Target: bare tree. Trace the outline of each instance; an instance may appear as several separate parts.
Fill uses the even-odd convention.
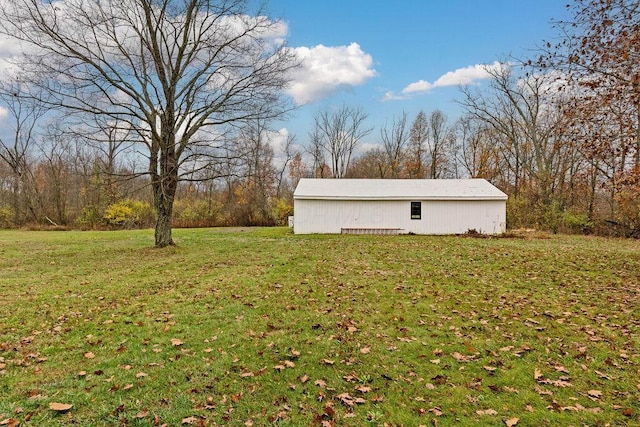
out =
[[[0,102],[5,105],[11,122],[11,137],[0,138],[0,160],[6,164],[12,173],[11,185],[14,222],[21,223],[28,217],[37,222],[41,220],[40,216],[42,204],[35,181],[31,159],[31,155],[36,144],[38,123],[46,113],[46,109],[28,99],[23,98],[23,85],[18,81],[11,81],[0,85]]]
[[[560,115],[557,109],[559,105],[554,97],[553,78],[542,74],[523,74],[522,78],[517,78],[511,69],[504,67],[498,70],[487,70],[491,75],[491,86],[488,94],[483,94],[473,91],[467,87],[462,89],[464,99],[460,102],[469,114],[483,122],[494,130],[503,157],[514,176],[513,184],[514,193],[517,197],[524,184],[530,185],[529,180],[533,180],[539,196],[545,204],[549,202],[558,165],[561,160],[558,141]]]
[[[145,148],[156,216],[155,243],[158,247],[173,245],[171,223],[175,193],[183,171],[194,171],[185,162],[206,163],[209,151],[201,148],[210,147],[226,126],[257,118],[273,118],[281,115],[289,108],[281,96],[283,87],[288,83],[289,70],[296,65],[292,52],[283,45],[280,23],[269,18],[260,9],[252,11],[248,0],[65,0],[61,2],[43,2],[39,0],[16,0],[0,3],[0,32],[26,45],[24,56],[17,58],[28,88],[40,88],[48,97],[39,97],[34,90],[29,94],[45,105],[88,117],[106,117],[128,125],[135,134],[137,142]]]
[[[313,138],[317,141],[330,158],[331,164],[331,170],[334,178],[342,178],[346,176],[354,151],[363,138],[372,132],[372,128],[367,128],[364,123],[368,116],[361,108],[344,105],[341,108],[334,110],[327,109],[319,111],[315,117],[315,125],[312,134]]]
[[[439,110],[434,110],[429,117],[429,131],[427,141],[427,151],[429,163],[428,173],[428,177],[432,179],[442,178],[446,174],[450,156],[453,152],[452,148],[454,141],[454,136],[452,128],[448,125],[446,115]]]
[[[420,111],[417,115],[412,124],[410,129],[409,144],[407,155],[407,169],[409,178],[418,179],[426,178],[425,160],[427,149],[427,141],[429,137],[429,126],[427,117],[424,111]]]
[[[459,146],[457,162],[464,171],[464,174],[472,178],[484,178],[492,181],[499,169],[498,152],[494,143],[495,140],[493,132],[488,126],[481,121],[467,115],[458,120],[456,127]]]
[[[406,147],[409,140],[409,133],[407,127],[407,113],[403,112],[398,118],[394,118],[390,126],[385,125],[380,131],[380,135],[386,159],[390,173],[390,178],[399,178],[402,172],[402,168],[404,161]],[[386,176],[382,176],[384,179]]]
[[[283,187],[285,183],[286,173],[289,168],[289,164],[293,159],[295,155],[293,149],[293,145],[295,141],[295,135],[287,134],[286,138],[282,144],[281,143],[280,150],[282,155],[279,166],[276,170],[276,198],[282,197]]]

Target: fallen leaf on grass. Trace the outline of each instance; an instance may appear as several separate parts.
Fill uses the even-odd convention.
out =
[[[138,372],[136,375],[136,378],[142,378],[148,376],[146,373],[142,372]]]
[[[180,346],[184,344],[184,342],[179,339],[175,338],[172,338],[170,341],[173,346]]]
[[[367,346],[366,347],[362,347],[360,350],[360,353],[365,354],[369,354],[371,350],[371,348]]]
[[[141,411],[136,414],[136,418],[139,419],[145,418],[149,413],[149,411]]]
[[[13,418],[9,418],[1,421],[0,422],[0,426],[17,427],[20,423],[17,419]]]
[[[355,391],[356,390],[362,393],[367,393],[371,391],[371,387],[362,385],[360,386],[355,387]]]
[[[592,398],[599,399],[601,396],[602,398],[602,391],[598,390],[590,390],[586,393]]]
[[[473,355],[469,356],[465,356],[457,352],[455,352],[451,354],[452,357],[459,362],[467,362],[474,359],[474,357]]]
[[[476,410],[476,414],[481,416],[490,415],[488,416],[493,416],[498,414],[497,411],[496,411],[492,409],[487,409],[485,410]]]
[[[88,359],[92,359],[95,358],[95,354],[91,352],[86,352],[85,354],[84,352],[84,357]]]
[[[442,410],[440,407],[435,407],[428,410],[428,412],[430,412],[437,416],[441,416],[443,415],[443,411]]]
[[[53,402],[49,404],[49,409],[59,412],[65,412],[71,409],[73,406],[72,404],[68,404],[55,402]]]
[[[483,368],[487,371],[489,372],[493,372],[497,370],[497,368],[496,367],[488,366],[484,366]]]
[[[190,416],[190,417],[183,418],[181,422],[182,425],[188,424],[189,425],[194,424],[200,419],[194,416]]]
[[[516,417],[505,420],[504,421],[505,425],[508,427],[512,427],[517,425],[519,421],[519,418],[514,418]]]

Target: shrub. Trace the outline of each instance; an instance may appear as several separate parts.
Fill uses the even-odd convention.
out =
[[[147,203],[131,199],[126,199],[112,204],[108,206],[103,217],[106,224],[111,227],[120,228],[137,228],[150,225],[153,221],[153,214],[150,205]]]
[[[92,229],[99,228],[103,223],[105,214],[102,208],[95,206],[90,206],[84,208],[76,220],[76,224],[80,227],[84,229]]]
[[[275,220],[278,225],[287,225],[289,216],[293,215],[293,206],[290,201],[284,198],[278,198],[273,208],[273,216]]]
[[[578,214],[571,212],[563,212],[562,218],[563,232],[572,233],[578,233],[589,234],[593,232],[594,226],[594,222],[590,220],[586,214]]]
[[[15,225],[14,224],[12,220],[13,216],[13,210],[9,207],[3,206],[1,207],[0,208],[0,228],[6,229],[7,228],[11,228]]]
[[[203,227],[219,225],[220,219],[221,203],[206,199],[190,199],[177,200],[174,205],[174,216],[175,220],[174,225],[180,227]]]

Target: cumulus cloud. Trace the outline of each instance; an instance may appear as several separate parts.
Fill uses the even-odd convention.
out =
[[[435,88],[467,85],[472,84],[478,81],[490,78],[492,72],[497,71],[508,65],[497,61],[492,64],[487,65],[483,64],[479,64],[457,69],[446,73],[441,76],[433,82],[421,80],[411,83],[402,90],[402,95],[398,95],[391,92],[386,92],[382,100],[386,101],[406,99],[409,95],[424,93],[428,92]]]
[[[373,62],[371,55],[365,53],[357,43],[352,43],[347,46],[328,47],[323,45],[318,45],[314,47],[302,47],[292,48],[301,65],[294,73],[292,77],[292,82],[286,91],[298,105],[306,104],[326,97],[342,89],[353,87],[363,84],[376,75],[376,71],[372,68]]]

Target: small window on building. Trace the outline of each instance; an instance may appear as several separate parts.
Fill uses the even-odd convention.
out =
[[[411,202],[411,219],[421,219],[421,202]]]

